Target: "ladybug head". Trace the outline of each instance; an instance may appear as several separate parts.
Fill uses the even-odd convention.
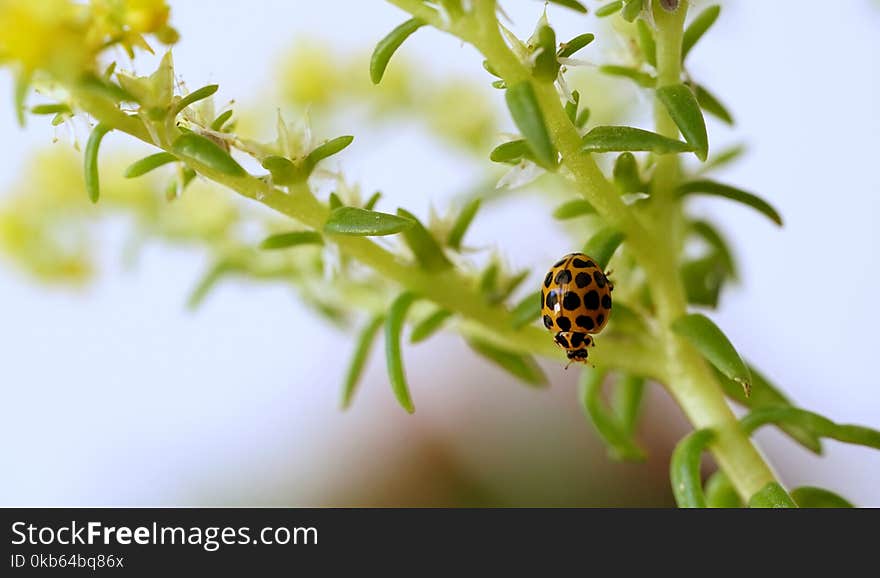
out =
[[[567,355],[568,359],[574,362],[586,362],[588,357],[588,352],[586,348],[582,348],[578,349],[572,350],[567,351]]]

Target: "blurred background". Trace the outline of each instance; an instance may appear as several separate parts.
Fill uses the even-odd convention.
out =
[[[353,345],[352,332],[328,323],[285,285],[233,279],[220,283],[194,313],[185,308],[187,296],[211,262],[205,248],[167,233],[195,207],[189,201],[162,207],[164,239],[140,234],[126,211],[92,207],[85,199],[74,142],[84,143],[85,132],[51,127],[46,118],[31,117],[25,130],[14,121],[11,77],[0,73],[0,94],[10,95],[0,110],[0,211],[8,211],[33,189],[58,191],[86,229],[69,232],[82,255],[25,267],[15,252],[0,255],[0,433],[4,471],[0,487],[3,506],[402,505],[671,506],[667,468],[669,453],[689,425],[662,389],[651,386],[639,435],[651,457],[642,465],[611,462],[577,404],[574,373],[544,359],[552,387],[531,391],[477,357],[450,332],[403,352],[418,412],[409,417],[391,396],[380,351],[373,357],[352,408],[339,412],[337,396]],[[735,130],[710,122],[712,147],[745,142],[749,153],[717,177],[768,197],[783,213],[787,225],[780,231],[747,209],[719,201],[696,205],[696,212],[714,218],[734,241],[743,281],[725,292],[715,318],[741,350],[798,404],[840,422],[880,426],[880,396],[873,362],[878,342],[880,174],[873,139],[880,131],[879,6],[868,0],[828,4],[787,0],[753,6],[726,1],[722,16],[689,59],[689,70],[727,103],[738,119]],[[372,45],[406,16],[382,1],[217,1],[212,3],[172,1],[172,22],[183,36],[174,49],[175,67],[190,89],[217,81],[219,103],[235,99],[240,132],[265,132],[281,108],[290,121],[309,115],[316,139],[354,133],[356,142],[333,162],[347,180],[423,216],[492,178],[487,153],[510,128],[500,92],[492,90],[474,50],[427,28],[409,40],[380,89],[368,85],[367,66]],[[508,265],[541,273],[557,258],[577,246],[533,190],[506,196],[479,216],[468,244],[499,249]],[[837,491],[860,506],[880,506],[880,453],[830,442],[819,459],[769,429],[756,438],[787,485],[818,485]],[[587,68],[573,74],[606,95],[593,114],[645,123],[649,102],[626,82],[599,79]],[[622,52],[605,24],[552,6],[548,14],[561,39],[596,30],[604,61]],[[146,152],[130,140],[110,135],[102,159],[102,174],[112,190],[125,163]],[[532,0],[503,2],[518,35],[527,37],[544,6]],[[260,211],[220,190],[217,198],[241,211]],[[157,60],[139,57],[132,67],[141,74],[151,72]]]

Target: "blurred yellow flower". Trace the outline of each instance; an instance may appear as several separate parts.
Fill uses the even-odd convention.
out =
[[[74,4],[68,0],[0,0],[0,60],[16,63],[28,72],[40,69],[48,70],[54,74],[66,76],[69,72],[81,70],[93,56],[93,48],[83,41],[89,28],[83,7]]]
[[[140,33],[155,33],[167,25],[170,9],[164,0],[124,0],[124,22],[132,31]]]

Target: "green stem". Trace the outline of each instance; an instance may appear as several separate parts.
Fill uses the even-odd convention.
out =
[[[430,273],[414,265],[404,263],[394,255],[367,238],[335,236],[333,240],[343,253],[365,264],[381,275],[463,317],[467,321],[461,325],[466,333],[478,334],[500,346],[522,353],[536,353],[559,359],[560,352],[544,330],[533,326],[513,330],[509,313],[502,308],[489,305],[480,293],[474,290],[471,280],[454,271],[441,274]],[[292,188],[289,194],[250,175],[231,176],[188,158],[187,163],[201,175],[246,197],[268,206],[310,228],[321,231],[330,209],[315,198],[305,183]],[[124,114],[110,102],[87,92],[75,91],[74,96],[79,105],[98,120],[147,143],[170,152],[170,143],[155,143],[140,118]],[[660,379],[663,374],[663,365],[658,356],[642,343],[626,341],[608,348],[603,362],[613,368],[631,368],[645,375]],[[596,351],[603,351],[600,344]]]
[[[532,78],[528,69],[513,53],[500,34],[493,0],[477,0],[475,16],[479,23],[477,37],[469,39],[483,54],[508,85],[526,81],[532,82],[549,133],[562,157],[562,164],[571,174],[579,191],[609,223],[625,233],[628,246],[646,273],[662,331],[660,339],[666,366],[666,386],[696,428],[711,428],[716,434],[711,450],[745,501],[774,478],[773,473],[738,425],[711,370],[699,354],[667,329],[672,322],[687,311],[684,292],[677,274],[677,244],[669,240],[667,228],[676,219],[680,219],[680,207],[671,197],[680,177],[679,160],[674,154],[661,157],[658,163],[660,205],[668,208],[649,223],[640,222],[622,201],[616,189],[603,174],[591,156],[582,152],[580,135],[568,119],[552,84],[539,82]],[[682,32],[687,3],[683,0],[678,12],[655,14],[659,29],[657,37],[658,65],[661,85],[679,82]],[[663,108],[657,108],[657,131],[676,138],[679,130]]]
[[[697,429],[710,428],[716,433],[711,448],[720,466],[726,473],[745,502],[767,483],[775,480],[772,471],[740,428],[724,397],[716,378],[705,361],[697,352],[668,329],[671,322],[687,309],[678,275],[671,274],[678,269],[676,265],[664,273],[679,287],[680,312],[672,316],[659,311],[667,362],[667,371],[670,378],[668,389]],[[673,262],[680,249],[680,233],[683,214],[674,192],[681,179],[680,158],[676,155],[663,155],[658,159],[653,178],[654,201],[657,205],[657,227],[667,231],[666,241],[662,246]],[[681,82],[681,43],[688,3],[682,0],[679,9],[671,14],[655,3],[658,87]],[[655,128],[658,133],[673,138],[678,138],[678,128],[661,103],[655,99]]]

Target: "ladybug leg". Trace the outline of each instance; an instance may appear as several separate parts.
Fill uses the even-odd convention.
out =
[[[604,272],[605,278],[606,276],[606,281],[610,291],[614,291],[614,285],[612,281],[609,277],[614,273],[613,269],[609,269],[608,271]]]

